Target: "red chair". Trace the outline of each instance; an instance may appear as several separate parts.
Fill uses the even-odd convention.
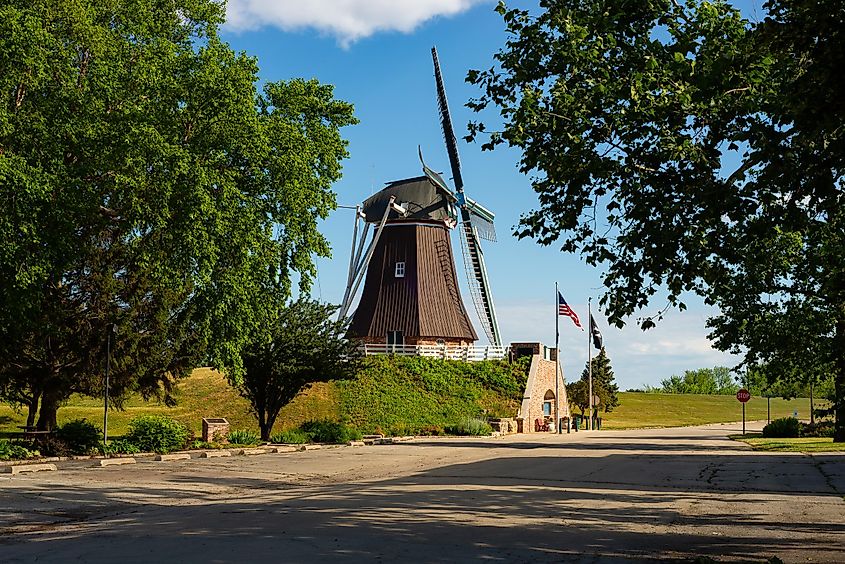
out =
[[[549,424],[545,420],[537,418],[539,419],[535,419],[535,432],[549,432],[550,428]]]

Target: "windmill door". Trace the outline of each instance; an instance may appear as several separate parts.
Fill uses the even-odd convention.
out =
[[[404,336],[402,331],[388,331],[387,336],[387,344],[389,349],[394,352],[398,348],[402,348],[404,345]]]

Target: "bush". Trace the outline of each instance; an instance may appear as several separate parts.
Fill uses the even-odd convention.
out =
[[[258,445],[261,441],[259,434],[251,430],[233,430],[228,433],[228,441],[230,444],[243,445]]]
[[[305,431],[298,429],[292,429],[280,432],[271,436],[271,442],[278,444],[302,444],[310,442],[311,438]]]
[[[144,415],[132,419],[129,424],[129,431],[125,439],[142,451],[148,452],[165,453],[184,448],[190,435],[188,429],[181,423],[165,416],[151,415]]]
[[[18,460],[36,457],[39,456],[39,451],[30,449],[14,442],[3,439],[0,439],[0,460]]]
[[[821,421],[814,424],[801,424],[800,435],[803,437],[833,437],[834,431],[834,426],[832,421]]]
[[[422,427],[418,429],[416,434],[422,436],[442,436],[446,434],[444,428],[436,425],[428,425]]]
[[[92,450],[97,448],[101,443],[102,431],[95,425],[89,422],[85,419],[79,419],[68,422],[57,428],[54,435],[59,440],[65,443],[67,450],[74,455],[80,455],[89,454]]]
[[[52,457],[66,457],[72,454],[70,449],[66,443],[58,438],[54,435],[43,435],[34,440],[34,445],[43,456]]]
[[[102,445],[98,445],[98,451],[105,456],[117,454],[135,454],[141,451],[140,450],[137,445],[126,440],[114,440],[104,446]]]
[[[770,438],[794,438],[799,436],[800,424],[798,420],[792,417],[787,417],[773,420],[763,428],[763,437]]]
[[[461,436],[481,436],[490,435],[492,432],[492,427],[484,420],[476,418],[465,418],[452,425],[446,427],[446,432],[449,434]]]
[[[354,440],[361,440],[362,434],[356,429],[339,422],[321,420],[323,421],[309,421],[302,424],[300,429],[308,435],[313,442],[324,443],[345,443]]]

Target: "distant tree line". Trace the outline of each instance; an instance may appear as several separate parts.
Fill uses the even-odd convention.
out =
[[[652,393],[733,395],[742,387],[748,389],[753,396],[792,398],[810,396],[832,400],[834,395],[834,383],[831,375],[814,378],[810,376],[800,379],[791,376],[787,378],[770,377],[761,370],[749,371],[739,376],[734,376],[728,367],[717,366],[710,368],[703,368],[684,371],[683,375],[673,375],[661,381],[659,386],[644,384],[640,390],[628,390]]]

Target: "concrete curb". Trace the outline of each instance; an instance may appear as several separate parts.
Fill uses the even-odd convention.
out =
[[[101,467],[116,466],[130,464],[135,464],[136,462],[135,458],[131,457],[120,457],[122,458],[117,458],[99,459],[99,466]]]
[[[347,447],[348,446],[354,447],[365,446],[365,445],[364,441],[350,441],[347,443]]]
[[[175,453],[173,454],[165,454],[157,455],[155,458],[156,461],[165,461],[188,460],[192,459],[190,453]]]
[[[298,446],[291,446],[285,445],[283,446],[271,447],[268,449],[268,453],[280,454],[285,453],[298,452],[304,449]]]
[[[228,450],[215,450],[213,451],[207,451],[200,453],[199,458],[209,458],[228,457],[232,456],[232,452]]]
[[[267,454],[269,451],[263,448],[247,448],[245,449],[241,449],[236,453],[243,456]]]
[[[11,466],[8,466],[5,472],[14,475],[29,472],[52,471],[58,470],[55,464],[49,463],[51,464],[27,464]]]
[[[303,450],[307,451],[314,450],[319,450],[323,448],[323,445],[319,444],[306,444],[308,445],[304,445]]]

